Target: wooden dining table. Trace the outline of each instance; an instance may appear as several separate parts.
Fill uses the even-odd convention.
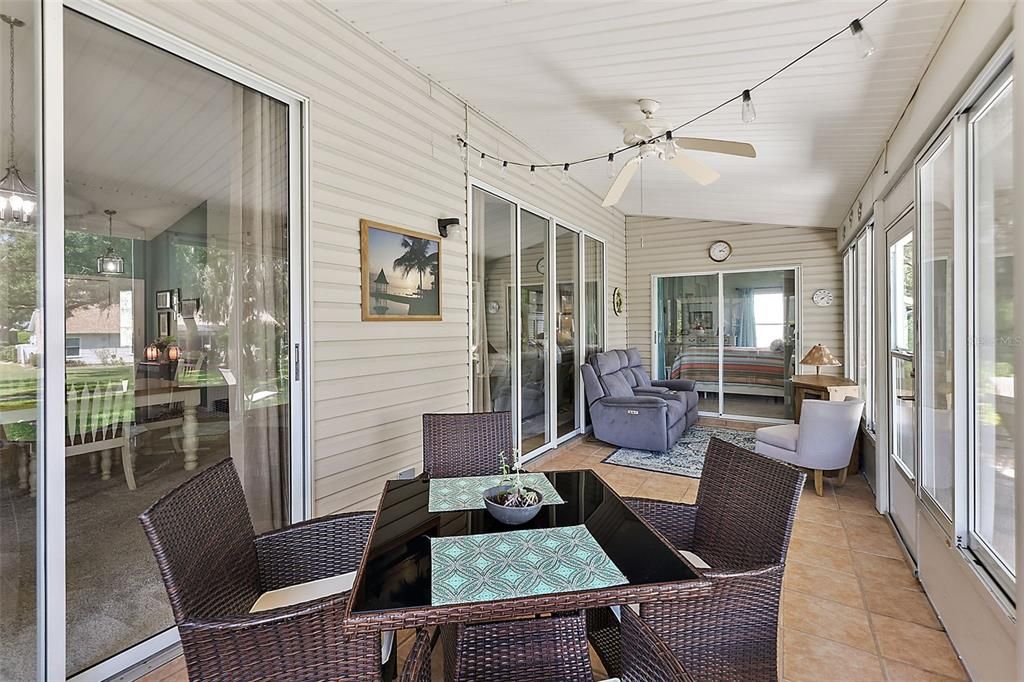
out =
[[[483,509],[430,512],[431,478],[387,481],[346,609],[348,631],[391,630],[461,622],[481,622],[541,615],[561,611],[679,599],[691,592],[706,590],[711,584],[658,533],[632,510],[597,473],[591,470],[547,472],[543,473],[564,502],[545,506],[533,520],[518,526],[504,526]],[[432,562],[432,544],[441,539],[511,532],[534,529],[577,528],[583,525],[624,578],[623,584],[494,599],[469,599],[453,603],[435,603],[436,585]],[[486,570],[486,559],[477,557],[474,569]],[[548,570],[559,571],[558,563],[551,563]]]

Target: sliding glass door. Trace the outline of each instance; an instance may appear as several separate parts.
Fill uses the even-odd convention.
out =
[[[714,322],[718,315],[719,303],[719,274],[689,276],[661,277],[656,280],[657,313],[655,342],[656,348],[654,355],[661,371],[659,378],[666,379],[688,378],[695,381],[699,399],[698,406],[701,413],[716,414],[721,411],[719,384],[720,379],[719,344]]]
[[[34,57],[36,51],[34,26],[39,18],[26,3],[0,0],[0,13],[23,25],[0,24],[0,55],[14,55],[14,82],[3,86],[15,88],[14,111],[2,110],[13,129],[4,120],[2,145],[7,163],[5,182],[19,176],[26,192],[0,191],[0,680],[30,680],[42,678],[38,657],[40,613],[37,583],[43,496],[38,495],[39,457],[44,454],[42,436],[44,364],[42,302],[43,241],[38,207],[41,176],[34,122],[39,119],[36,85],[39,73]],[[59,445],[54,454],[60,458]]]
[[[915,217],[912,210],[887,230],[888,257],[888,288],[889,350],[888,405],[889,415],[888,452],[890,510],[893,521],[911,555],[916,556],[917,521],[916,516],[916,492],[918,468],[915,444],[916,423],[915,358],[915,281],[913,225]]]
[[[551,420],[548,407],[548,393],[551,382],[549,371],[550,336],[548,332],[549,312],[547,269],[550,219],[521,208],[519,239],[519,352],[520,420],[521,447],[524,453],[529,453],[549,443],[551,439]]]
[[[582,361],[604,348],[604,243],[535,209],[523,207],[519,201],[493,188],[471,187],[471,360],[473,371],[473,411],[509,411],[512,415],[524,456],[529,457],[583,431],[586,419],[579,367]]]
[[[577,331],[579,322],[580,234],[560,224],[555,225],[555,259],[556,281],[554,317],[555,327],[554,345],[556,438],[561,438],[576,431],[581,426],[582,412],[579,408],[580,377],[579,366],[579,338]]]
[[[796,269],[777,270],[725,272],[672,276],[656,276],[653,285],[655,324],[653,355],[658,376],[663,379],[686,378],[696,381],[700,411],[704,414],[718,416],[728,415],[767,420],[792,420],[792,391],[789,379],[793,374],[797,336]]]
[[[0,147],[10,151],[6,178],[0,184],[0,654],[0,679],[105,679],[174,644],[177,634],[161,578],[137,516],[157,499],[204,468],[230,456],[239,472],[257,533],[309,515],[305,408],[301,100],[99,4],[82,13],[53,4],[0,3],[5,53],[13,56],[11,132]],[[36,160],[34,132],[41,118],[47,135]],[[41,80],[34,66],[38,54],[47,55]]]

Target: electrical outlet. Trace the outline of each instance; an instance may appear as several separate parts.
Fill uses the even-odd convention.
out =
[[[398,473],[398,479],[402,480],[405,479],[411,479],[415,478],[415,468],[409,468],[404,470],[403,470]]]

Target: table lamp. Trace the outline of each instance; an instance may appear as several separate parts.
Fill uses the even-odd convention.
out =
[[[815,344],[807,353],[799,364],[815,366],[816,370],[816,375],[820,375],[820,366],[840,366],[842,363],[836,358],[832,354],[829,349],[822,344]]]

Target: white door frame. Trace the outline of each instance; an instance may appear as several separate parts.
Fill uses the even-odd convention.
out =
[[[42,162],[40,218],[42,222],[43,282],[62,281],[64,272],[63,39],[64,8],[73,10],[197,65],[283,102],[289,110],[290,314],[291,321],[290,458],[288,505],[290,522],[306,519],[312,514],[312,486],[309,451],[311,441],[310,396],[310,341],[308,191],[308,121],[309,99],[99,0],[66,0],[62,3],[42,1],[36,8],[36,57],[43,66],[37,73],[35,94],[40,115],[37,131],[38,156]],[[39,572],[36,585],[39,595],[39,672],[41,679],[63,679],[66,674],[66,550],[64,464],[64,400],[44,399],[43,438],[37,455],[39,484]],[[64,295],[63,286],[44,286],[44,385],[47,396],[63,396],[65,381],[63,345],[64,329]],[[177,644],[178,632],[173,626],[73,676],[75,681],[102,680],[121,672]],[[47,452],[46,443],[59,443],[58,454]]]

